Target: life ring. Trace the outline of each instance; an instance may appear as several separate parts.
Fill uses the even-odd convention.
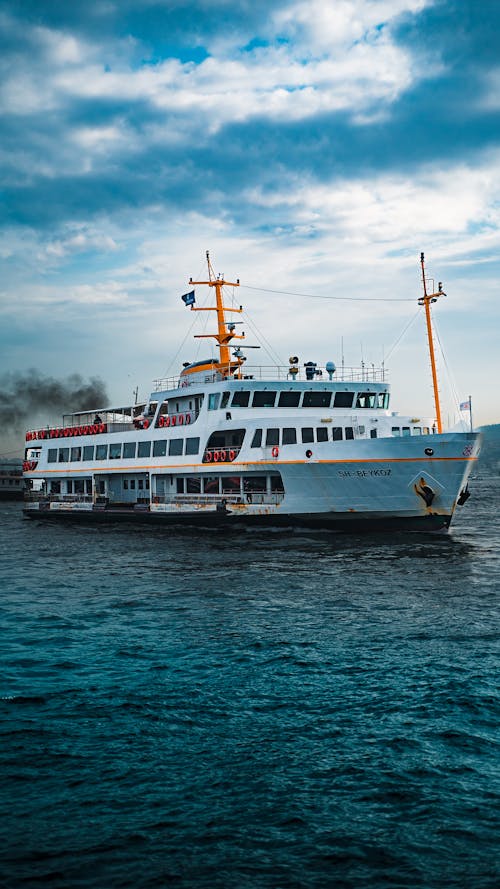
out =
[[[149,420],[145,419],[143,422],[143,427],[142,427],[145,431],[149,426]]]
[[[221,450],[220,453],[220,458],[221,462],[226,462],[227,458],[227,455],[225,450]]]
[[[236,454],[234,450],[230,450],[229,453],[229,459],[231,462],[234,461]]]
[[[174,426],[176,425],[176,417],[174,414],[171,418],[171,425]]]
[[[220,454],[219,456],[219,451],[214,451],[213,456],[214,462],[218,462],[219,460]]]
[[[84,426],[83,429],[83,433],[84,435],[88,435],[89,433],[89,428],[88,426]]]
[[[184,421],[184,416],[182,413],[178,415],[178,423],[179,425],[183,425]]]
[[[169,428],[171,420],[170,416],[167,415],[164,419],[164,426]]]
[[[204,462],[206,462],[208,463],[212,461],[212,455],[211,451],[207,450],[205,454]]]
[[[67,427],[65,428],[64,429],[64,433],[63,431],[64,437],[68,437],[69,435],[69,428]]]
[[[161,428],[165,427],[164,426],[164,418],[161,416],[159,419],[158,426]]]
[[[279,455],[279,448],[276,446],[275,445],[272,449],[272,456],[273,458],[277,458]]]
[[[190,424],[191,422],[191,417],[190,413],[187,413],[185,416],[185,422],[186,424]]]

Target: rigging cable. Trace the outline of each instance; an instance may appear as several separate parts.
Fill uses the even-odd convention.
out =
[[[309,298],[328,300],[358,301],[379,302],[414,302],[413,298],[392,298],[370,297],[335,296],[321,295],[269,289],[245,284],[239,284],[242,288],[265,293],[269,293]]]

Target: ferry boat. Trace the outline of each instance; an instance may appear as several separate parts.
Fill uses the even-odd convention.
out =
[[[0,500],[23,500],[23,495],[24,483],[23,478],[22,461],[15,459],[0,460]]]
[[[390,411],[390,388],[385,368],[336,368],[333,362],[321,365],[292,356],[287,367],[248,367],[235,318],[243,309],[225,304],[227,288],[240,286],[215,274],[207,252],[208,279],[188,282],[191,289],[181,298],[192,312],[215,312],[218,331],[198,336],[215,338],[219,357],[185,364],[176,378],[157,380],[147,402],[121,407],[96,406],[96,411],[80,411],[64,416],[62,424],[26,432],[24,471],[27,486],[25,516],[42,519],[155,522],[231,528],[243,525],[300,526],[348,531],[447,531],[457,506],[463,505],[469,496],[467,480],[480,451],[480,435],[472,431],[443,431],[437,380],[430,307],[443,293],[441,283],[437,292],[428,293],[423,253],[421,257],[423,296],[418,300],[425,310],[436,414],[433,418],[399,414]],[[216,305],[196,306],[195,286],[207,285]]]

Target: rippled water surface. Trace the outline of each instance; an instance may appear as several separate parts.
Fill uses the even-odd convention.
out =
[[[1,844],[0,883],[7,887],[237,887],[241,889],[351,887],[499,887],[498,599],[500,584],[500,480],[473,481],[473,497],[459,513],[450,536],[359,537],[293,532],[214,533],[121,527],[63,526],[21,519],[21,504],[0,504],[1,612]]]

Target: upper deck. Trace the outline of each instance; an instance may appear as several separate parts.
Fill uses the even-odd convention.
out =
[[[388,370],[384,366],[376,367],[372,364],[355,367],[343,366],[332,371],[330,362],[323,366],[310,361],[302,365],[245,365],[241,372],[228,377],[219,371],[216,366],[210,367],[208,362],[200,362],[200,370],[193,372],[197,365],[189,365],[190,373],[183,373],[174,377],[160,378],[153,380],[153,393],[170,392],[188,387],[213,384],[223,382],[231,382],[242,383],[246,381],[291,383],[300,382],[309,384],[330,382],[337,383],[353,382],[364,383],[388,383]]]

